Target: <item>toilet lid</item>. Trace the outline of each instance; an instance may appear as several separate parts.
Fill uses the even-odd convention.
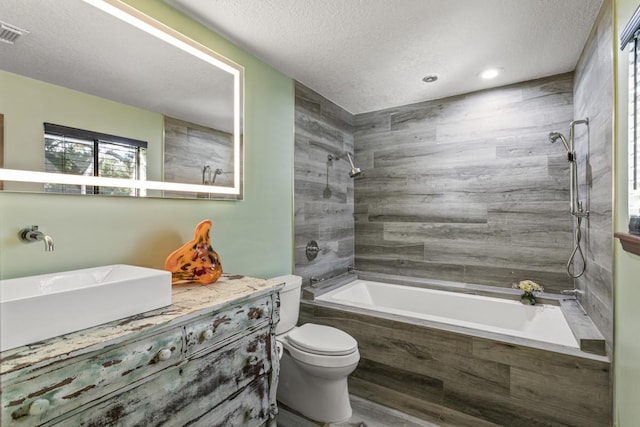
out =
[[[301,350],[316,354],[325,355],[347,355],[354,352],[357,348],[357,341],[347,333],[338,329],[327,326],[307,323],[291,331],[287,336],[287,342]]]

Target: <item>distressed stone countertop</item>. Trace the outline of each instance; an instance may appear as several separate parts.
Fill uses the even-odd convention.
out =
[[[28,345],[5,351],[0,354],[0,374],[3,375],[28,366],[35,368],[40,365],[51,363],[58,359],[84,354],[126,340],[130,334],[148,331],[167,325],[176,320],[181,322],[197,316],[206,310],[211,311],[235,301],[239,302],[248,298],[267,294],[276,288],[281,287],[282,282],[237,275],[223,275],[219,280],[210,285],[192,284],[175,284],[172,290],[172,304],[166,307],[100,325]]]

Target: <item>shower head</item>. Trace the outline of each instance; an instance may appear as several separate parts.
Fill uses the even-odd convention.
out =
[[[348,175],[352,178],[354,178],[360,176],[363,172],[361,169],[356,167],[357,168],[352,168]]]
[[[346,152],[347,157],[351,167],[349,174],[350,177],[353,178],[360,176],[363,172],[361,168],[355,167],[350,154]],[[329,163],[336,160],[340,160],[340,157],[330,154],[326,157]]]
[[[352,178],[354,178],[361,175],[364,172],[359,168],[354,166],[354,164],[351,157],[349,153],[347,151],[346,155],[347,154],[348,159],[351,166],[351,171],[349,172],[349,176]]]
[[[549,140],[552,144],[556,142],[556,140],[560,139],[564,146],[568,154],[569,152],[570,154],[570,149],[568,144],[565,138],[561,133],[557,132],[550,132],[548,136]]]

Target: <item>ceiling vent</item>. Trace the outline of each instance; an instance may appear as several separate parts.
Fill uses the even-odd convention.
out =
[[[24,34],[28,34],[29,32],[4,22],[0,21],[0,41],[10,44],[14,44],[17,39]]]

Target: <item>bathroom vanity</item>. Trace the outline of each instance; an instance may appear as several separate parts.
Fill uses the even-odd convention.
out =
[[[279,368],[274,331],[279,318],[279,282],[246,277],[226,275],[212,285],[177,285],[173,287],[172,305],[159,309],[0,353],[1,409],[0,426],[68,425],[81,426],[130,426],[181,425],[210,426],[235,425],[252,426],[275,425],[276,405],[276,390]]]

